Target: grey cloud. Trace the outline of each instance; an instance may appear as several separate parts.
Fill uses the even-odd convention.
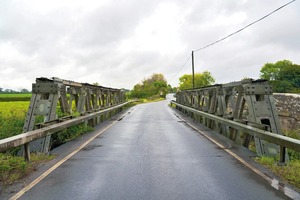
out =
[[[150,4],[146,2],[140,1],[122,1],[115,4],[111,4],[107,6],[98,8],[91,13],[89,13],[76,23],[76,27],[73,31],[71,36],[73,40],[74,45],[78,47],[89,48],[94,46],[103,47],[111,44],[115,46],[123,39],[128,37],[134,30],[140,21],[142,19],[148,16],[149,13],[151,13],[153,8],[155,8],[155,3]]]
[[[185,73],[190,73],[190,60],[177,76],[176,74],[192,51],[217,40],[253,21],[283,4],[281,0],[268,0],[264,1],[254,0],[248,0],[238,1],[196,0],[188,2],[184,1],[158,0],[151,1],[145,0],[109,1],[106,5],[96,6],[91,12],[87,12],[83,9],[64,6],[45,13],[37,12],[29,1],[2,0],[0,4],[0,74],[2,78],[0,82],[0,87],[8,88],[15,87],[25,87],[30,89],[31,85],[17,84],[18,80],[26,79],[29,83],[34,81],[36,77],[44,76],[49,77],[55,76],[76,81],[89,82],[97,82],[106,86],[131,88],[138,82],[154,73],[163,73],[169,80],[172,85],[176,86],[179,76]],[[298,56],[300,52],[299,3],[295,2],[286,8],[250,28],[227,40],[195,54],[197,72],[208,70],[215,76],[218,82],[227,82],[241,79],[245,76],[254,78],[258,77],[260,67],[266,62],[275,62],[280,59],[290,59],[294,62],[300,63]],[[179,25],[178,40],[182,46],[171,53],[145,49],[140,45],[135,49],[118,50],[123,41],[134,41],[135,32],[155,11],[163,3],[173,4],[179,7],[178,17],[182,19]],[[218,16],[220,21],[237,13],[242,13],[247,17],[231,24],[217,24],[213,23]],[[13,48],[17,53],[16,58],[12,59],[6,46]],[[5,75],[3,69],[9,69]],[[164,14],[168,16],[167,9]],[[163,43],[167,41],[157,41]]]

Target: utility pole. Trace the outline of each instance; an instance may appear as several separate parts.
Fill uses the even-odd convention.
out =
[[[194,70],[194,51],[192,51],[192,70],[193,84],[193,89],[195,89],[195,83]]]

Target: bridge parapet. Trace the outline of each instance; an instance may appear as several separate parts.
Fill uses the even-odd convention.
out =
[[[299,130],[300,128],[300,94],[294,94],[278,93],[274,93],[275,102],[279,117],[283,130]],[[299,135],[300,137],[300,132]]]
[[[266,80],[257,80],[247,79],[242,81],[225,84],[214,85],[212,86],[190,90],[179,91],[176,95],[176,102],[193,108],[197,110],[201,111],[227,119],[277,134],[282,135],[281,128],[271,87]],[[258,155],[277,155],[280,151],[278,146],[250,135],[242,132],[203,116],[190,112],[178,107],[178,109],[188,114],[196,120],[210,128],[215,130],[225,136],[246,147],[248,147],[252,138],[254,138],[255,147]]]
[[[74,111],[82,115],[111,107],[122,103],[126,101],[125,92],[119,89],[93,85],[86,83],[82,83],[56,78],[52,78],[50,79],[41,77],[36,79],[36,83],[33,83],[32,88],[32,96],[30,102],[23,129],[24,133],[35,129],[37,116],[42,116],[45,122],[53,121],[58,118],[58,104],[62,113],[72,115]],[[49,150],[51,135],[44,138],[34,141],[30,143],[30,150],[47,153]],[[103,121],[104,116],[100,115],[88,121],[88,123],[93,126]],[[25,146],[26,155],[29,155],[29,142],[23,146]],[[113,114],[108,111],[108,115]]]

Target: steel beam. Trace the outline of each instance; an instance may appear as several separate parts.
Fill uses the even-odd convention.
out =
[[[171,104],[173,104],[184,109],[194,113],[198,114],[215,121],[235,129],[246,133],[259,138],[273,143],[296,151],[300,152],[300,140],[295,139],[285,136],[266,131],[247,125],[227,119],[220,117],[201,111],[195,109],[187,106],[185,106],[174,101],[171,101]]]
[[[24,125],[23,132],[33,131],[35,127],[35,120],[37,116],[42,116],[45,122],[54,120],[58,118],[57,108],[60,108],[61,112],[71,115],[74,111],[83,114],[96,110],[102,107],[107,107],[117,105],[117,100],[112,101],[109,95],[111,93],[115,95],[115,98],[122,99],[119,103],[125,102],[125,95],[122,91],[118,89],[92,85],[87,83],[79,83],[72,81],[65,80],[54,77],[50,79],[42,77],[36,79],[36,83],[33,84],[32,89],[32,96]],[[50,135],[40,140],[30,144],[31,151],[36,151],[44,153],[48,153],[50,146]],[[106,91],[106,106],[104,106],[104,102],[95,98],[99,98],[99,94],[103,94]],[[89,125],[95,126],[100,121],[95,118],[89,121]],[[29,146],[26,146],[24,153],[28,152]],[[75,110],[73,109],[73,101],[75,101]]]
[[[83,123],[96,117],[115,110],[121,108],[127,104],[132,102],[134,101],[129,101],[106,109],[97,111],[93,113],[85,114],[84,116],[80,116],[66,121],[63,121],[57,124],[50,125],[46,127],[39,129],[20,134],[15,136],[0,140],[0,152],[2,152],[10,149],[16,147],[23,145],[36,140],[50,135],[59,131],[61,131],[69,127]]]
[[[275,105],[274,97],[272,95],[272,89],[266,80],[258,80],[246,79],[242,81],[225,84],[221,84],[189,90],[178,91],[176,95],[176,102],[183,105],[211,114],[227,119],[235,121],[246,121],[250,124],[260,124],[267,127],[268,131],[277,134],[282,135],[281,129]],[[233,129],[228,126],[215,121],[208,118],[204,115],[200,115],[197,119],[206,126],[219,132],[223,135],[233,140],[237,143],[246,147],[248,147],[253,136],[251,134]],[[255,145],[258,155],[276,155],[282,152],[279,147],[254,136]],[[181,107],[177,107],[181,110],[191,116],[194,113],[186,110]]]

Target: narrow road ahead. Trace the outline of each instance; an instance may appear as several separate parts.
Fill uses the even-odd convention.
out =
[[[206,199],[228,200],[239,199],[265,199],[288,199],[277,191],[265,183],[265,181],[215,145],[189,127],[173,114],[173,112],[167,105],[169,101],[138,105],[130,109],[123,119],[119,121],[113,126],[72,157],[21,197],[20,199],[51,199],[55,200],[62,199],[66,200],[83,199],[95,200],[102,199],[115,200],[170,199]]]

